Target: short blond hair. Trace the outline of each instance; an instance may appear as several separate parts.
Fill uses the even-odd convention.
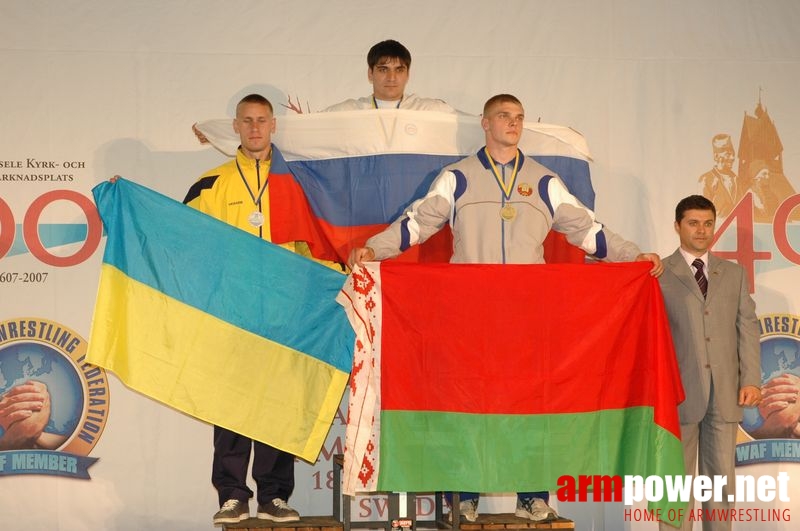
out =
[[[498,94],[488,99],[485,104],[483,110],[483,116],[486,116],[488,112],[493,106],[498,105],[504,103],[513,103],[518,105],[522,108],[522,104],[518,98],[510,94]]]

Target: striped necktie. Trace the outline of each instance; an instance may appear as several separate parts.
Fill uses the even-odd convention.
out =
[[[702,260],[696,257],[692,264],[696,269],[694,276],[702,293],[704,297],[706,297],[708,285],[708,281],[705,275],[703,270],[704,264]]]

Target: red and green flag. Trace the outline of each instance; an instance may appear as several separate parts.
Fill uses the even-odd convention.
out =
[[[649,275],[650,263],[527,265],[385,263],[372,263],[353,272],[339,297],[357,334],[345,455],[345,491],[462,491],[501,492],[555,490],[561,475],[684,475],[677,406],[684,396],[658,281]]]

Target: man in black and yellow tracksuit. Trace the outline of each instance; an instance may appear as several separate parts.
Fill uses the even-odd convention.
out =
[[[275,132],[276,122],[270,102],[261,96],[253,94],[242,99],[237,106],[233,127],[241,142],[235,158],[207,172],[192,186],[183,203],[267,241],[272,241],[269,191],[270,173],[274,157],[281,157],[271,143],[271,135]],[[248,500],[254,495],[247,485],[247,472],[252,446],[254,454],[252,474],[257,486],[258,518],[281,522],[299,521],[299,513],[287,504],[294,487],[294,455],[218,426],[214,426],[214,456],[212,470],[212,482],[218,493],[220,509],[213,517],[215,525],[238,522],[249,518]],[[291,241],[280,245],[303,256],[312,257],[306,241]],[[246,259],[246,257],[222,257],[222,259]]]

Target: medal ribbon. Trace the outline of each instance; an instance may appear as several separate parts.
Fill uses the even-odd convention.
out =
[[[236,160],[237,169],[250,196],[256,206],[260,206],[260,202],[268,184],[269,179],[269,175],[267,172],[267,178],[259,193],[257,197],[255,196],[246,179],[243,173],[239,164],[238,160]],[[269,156],[266,162],[271,160],[271,151]],[[258,164],[258,161],[255,162]]]
[[[496,181],[503,192],[505,200],[509,200],[511,195],[516,178],[519,166],[519,150],[516,152],[512,174],[508,185],[505,184],[491,156],[486,148],[483,149],[490,163]]]
[[[372,100],[373,104],[373,108],[377,109],[379,108],[376,99],[373,93]],[[397,102],[396,107],[398,110],[403,99],[403,96],[401,96],[401,99]]]

